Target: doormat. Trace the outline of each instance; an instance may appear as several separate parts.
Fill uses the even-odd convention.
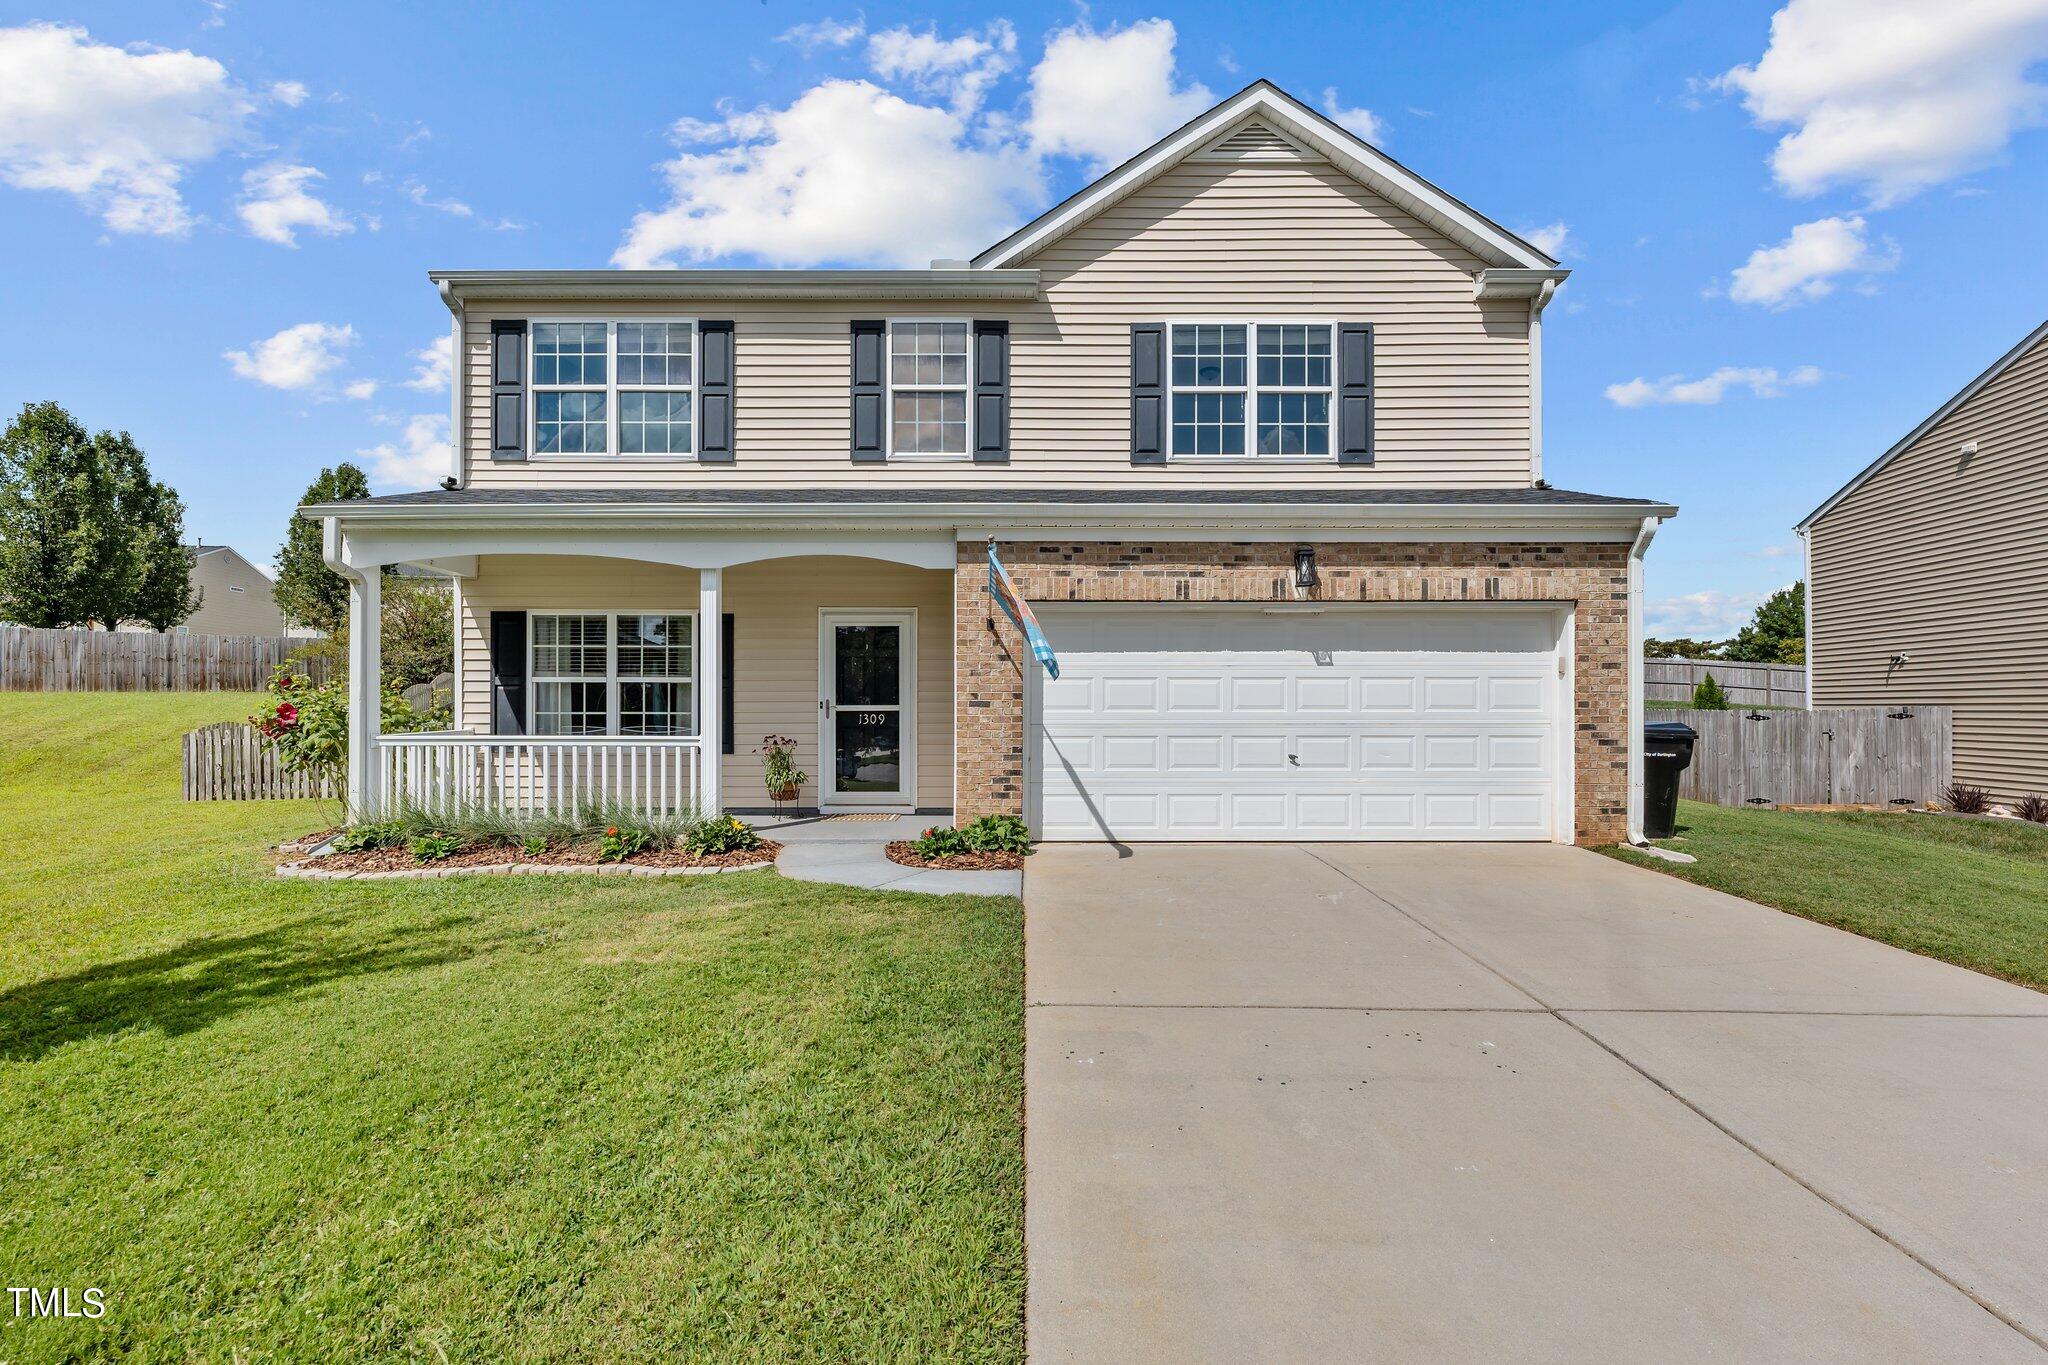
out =
[[[858,823],[891,822],[899,818],[896,814],[884,812],[878,813],[858,813],[834,814],[823,817],[821,822],[831,823],[838,822]]]

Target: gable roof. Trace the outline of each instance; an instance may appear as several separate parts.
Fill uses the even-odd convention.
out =
[[[1914,445],[1933,428],[1991,383],[2004,374],[2048,336],[2048,322],[2044,322],[2004,355],[1795,525],[1795,531],[1803,533],[1809,527],[1882,469]]]
[[[1200,115],[975,257],[972,266],[991,269],[1015,265],[1184,159],[1262,161],[1290,159],[1289,149],[1324,159],[1474,253],[1491,266],[1558,271],[1558,262],[1263,78]],[[1257,121],[1264,131],[1251,133],[1237,126]]]

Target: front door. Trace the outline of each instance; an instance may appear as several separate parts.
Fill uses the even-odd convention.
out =
[[[827,610],[821,614],[820,704],[822,756],[827,770],[820,776],[821,804],[824,808],[859,806],[909,807],[914,805],[915,725],[914,712],[915,616],[909,612]]]

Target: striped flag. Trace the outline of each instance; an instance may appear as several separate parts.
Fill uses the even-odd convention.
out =
[[[1034,657],[1054,680],[1059,677],[1059,667],[1055,653],[1043,633],[1031,608],[1018,593],[998,557],[995,543],[992,538],[987,545],[990,594],[1025,636]]]

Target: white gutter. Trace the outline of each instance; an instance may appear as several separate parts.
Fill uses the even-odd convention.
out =
[[[1627,843],[1639,846],[1647,844],[1644,831],[1645,787],[1642,731],[1645,721],[1645,687],[1643,597],[1643,564],[1645,554],[1662,520],[1657,516],[1645,516],[1630,551],[1628,566],[1628,722],[1628,784],[1626,826]]]
[[[438,281],[440,295],[452,314],[450,461],[449,475],[458,489],[467,485],[463,422],[466,388],[465,337],[465,309],[462,299],[455,293],[447,279]]]
[[[1562,280],[1549,279],[1544,281],[1539,291],[1530,298],[1528,327],[1530,359],[1530,451],[1532,484],[1541,484],[1543,480],[1542,342],[1541,321],[1543,312]]]

